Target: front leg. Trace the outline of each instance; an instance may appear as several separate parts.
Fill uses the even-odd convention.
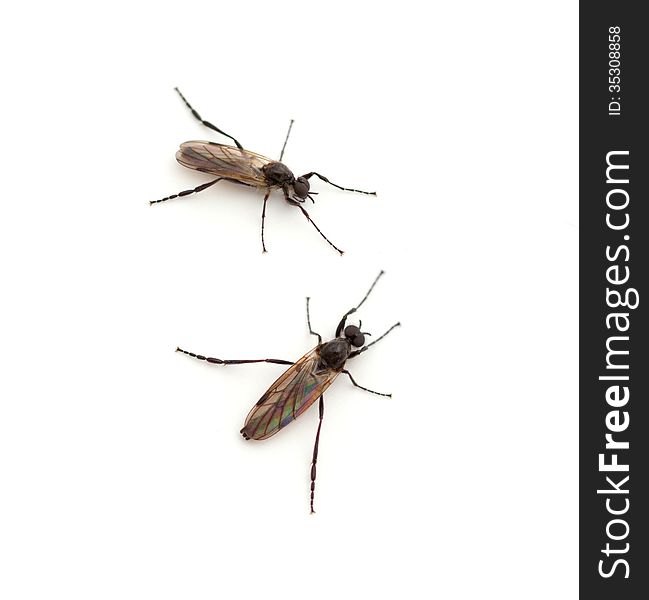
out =
[[[357,306],[349,310],[342,318],[336,330],[336,337],[340,337],[342,333],[345,326],[347,317],[356,312],[363,304],[367,299],[371,293],[379,279],[384,275],[384,271],[381,270],[376,278],[363,298]]]
[[[324,234],[311,218],[308,213],[303,207],[302,205],[295,200],[289,197],[288,190],[285,188],[283,189],[286,201],[290,204],[298,207],[301,211],[305,217],[315,228],[318,232],[332,248],[333,247],[341,256],[345,253],[332,243]]]
[[[368,195],[375,195],[376,197],[376,192],[369,192],[356,189],[343,187],[332,182],[326,177],[316,172],[310,172],[302,176],[307,179],[307,180],[314,175],[323,181],[341,190],[365,194]]]
[[[393,325],[384,333],[375,340],[368,345],[364,346],[358,350],[351,352],[348,358],[352,358],[357,356],[368,349],[388,335],[392,330],[401,325],[399,321]]]

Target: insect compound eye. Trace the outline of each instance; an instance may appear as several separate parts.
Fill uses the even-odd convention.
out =
[[[296,195],[301,198],[306,198],[308,193],[310,189],[310,185],[308,181],[303,176],[299,176],[293,185],[293,188]]]
[[[351,340],[352,339],[361,334],[359,327],[352,325],[350,325],[345,328],[344,333],[345,337]]]
[[[359,347],[363,346],[365,342],[365,336],[361,333],[357,334],[359,335],[354,336],[354,337],[351,341],[352,345],[358,348]]]

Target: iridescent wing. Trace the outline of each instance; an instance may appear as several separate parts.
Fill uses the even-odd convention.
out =
[[[221,177],[230,178],[254,186],[265,187],[265,179],[262,167],[274,161],[250,151],[231,146],[205,141],[189,141],[182,144],[176,154],[177,161],[185,167]]]
[[[340,372],[320,366],[320,346],[317,346],[301,358],[276,380],[251,410],[247,417],[241,433],[247,439],[261,440],[270,437],[297,418],[313,404],[331,384]]]

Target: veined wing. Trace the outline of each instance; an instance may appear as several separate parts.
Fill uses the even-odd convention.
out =
[[[231,146],[205,141],[189,141],[182,144],[176,154],[177,161],[185,167],[221,177],[231,178],[253,186],[265,186],[265,178],[262,170],[262,166],[275,161],[250,151]]]
[[[299,416],[315,402],[325,390],[329,387],[340,371],[320,367],[320,346],[317,346],[301,358],[273,383],[267,391],[255,405],[248,415],[241,433],[247,439],[261,440],[272,436]]]

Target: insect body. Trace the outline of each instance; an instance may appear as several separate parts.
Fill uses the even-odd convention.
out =
[[[310,351],[300,359],[274,383],[256,404],[250,412],[241,433],[245,439],[261,440],[272,436],[299,416],[321,396],[341,372],[345,372],[344,365],[352,353],[352,342],[348,336],[349,332],[358,328],[354,326],[348,326],[345,331],[345,336],[320,344]]]
[[[322,232],[313,221],[303,206],[307,198],[314,202],[313,195],[318,192],[311,192],[309,179],[314,176],[341,190],[373,195],[377,193],[342,187],[333,183],[326,177],[314,171],[305,174],[296,178],[289,168],[281,162],[293,122],[292,120],[278,161],[274,160],[244,149],[238,141],[202,118],[191,106],[176,87],[177,92],[195,117],[209,128],[231,138],[235,146],[206,141],[189,141],[182,144],[176,155],[178,162],[185,167],[216,176],[216,179],[189,190],[165,198],[149,202],[153,204],[200,192],[223,180],[265,190],[262,213],[261,235],[262,239],[262,250],[266,252],[264,234],[266,206],[269,197],[273,190],[280,190],[288,203],[298,207],[306,218],[335,250],[343,254]]]
[[[315,401],[319,399],[319,422],[314,445],[311,467],[311,513],[313,508],[319,439],[324,411],[324,393],[340,373],[345,373],[349,378],[353,385],[368,392],[382,396],[392,396],[389,394],[379,393],[359,385],[345,366],[347,361],[361,354],[379,341],[401,323],[396,323],[370,344],[365,345],[365,336],[370,334],[361,331],[361,325],[346,325],[347,318],[358,310],[365,301],[383,273],[381,271],[361,302],[343,316],[337,327],[334,339],[323,343],[320,335],[312,330],[309,312],[309,298],[307,298],[307,321],[309,332],[318,337],[318,345],[295,362],[278,359],[250,359],[244,360],[212,358],[179,349],[176,350],[198,359],[215,364],[241,364],[262,362],[291,365],[270,387],[249,412],[241,432],[246,440],[264,440],[274,435],[306,411]]]

